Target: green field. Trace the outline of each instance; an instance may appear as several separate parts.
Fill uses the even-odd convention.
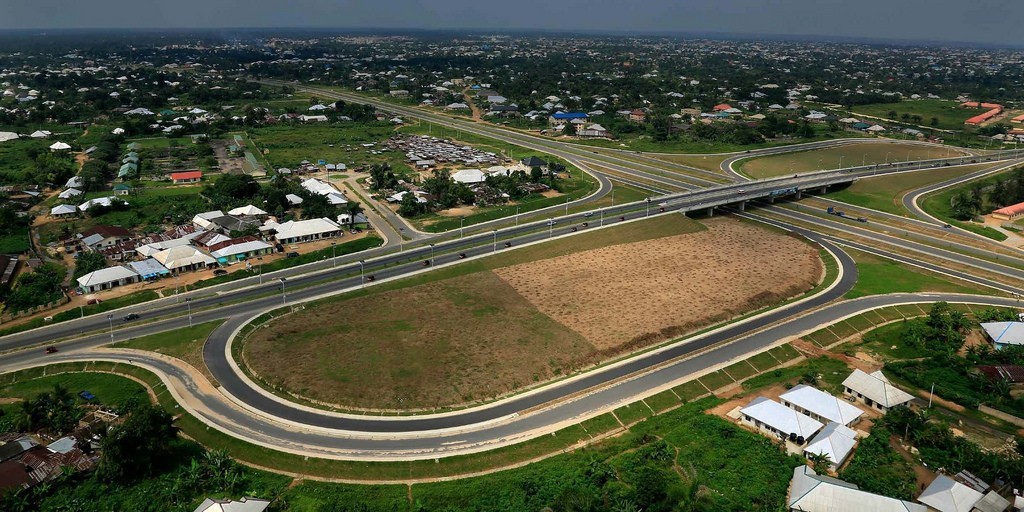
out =
[[[756,179],[774,177],[821,170],[864,165],[880,164],[944,157],[948,154],[954,156],[958,154],[957,150],[946,151],[919,145],[877,142],[866,142],[836,147],[780,154],[740,161],[733,167],[739,169],[743,174]]]
[[[976,109],[960,108],[958,102],[932,99],[922,99],[920,100],[908,100],[896,103],[888,103],[859,105],[852,108],[853,115],[862,114],[890,120],[889,113],[893,111],[897,112],[895,120],[904,121],[902,117],[904,113],[914,116],[919,115],[922,119],[919,125],[930,126],[932,117],[938,118],[939,122],[936,128],[951,130],[963,130],[965,120],[986,111],[988,109]],[[904,122],[913,122],[912,118]]]
[[[989,166],[988,163],[956,167],[947,167],[868,178],[861,178],[847,187],[825,195],[824,197],[851,204],[899,215],[909,215],[902,203],[902,199],[905,194],[913,190],[932,184],[972,173]]]
[[[908,266],[870,254],[847,248],[845,250],[854,258],[858,269],[858,280],[853,289],[846,294],[847,298],[894,293],[936,292],[971,293],[990,295],[997,292],[988,288],[963,282],[950,277],[935,274],[926,270]]]
[[[41,393],[51,391],[56,384],[68,389],[71,394],[76,395],[82,391],[90,391],[96,398],[87,402],[102,404],[114,407],[124,405],[131,401],[146,401],[146,390],[142,385],[129,379],[117,375],[100,373],[66,373],[57,375],[47,376],[0,386],[0,397],[5,398],[30,399]],[[0,378],[0,383],[9,381],[6,379]],[[84,399],[78,397],[79,402],[86,403]]]

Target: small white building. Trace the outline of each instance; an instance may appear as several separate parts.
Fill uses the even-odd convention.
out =
[[[856,485],[833,478],[819,475],[807,465],[795,467],[788,494],[787,506],[790,511],[811,512],[929,512],[925,506],[860,490]]]
[[[997,350],[1013,345],[1017,346],[1024,345],[1024,322],[987,322],[980,324],[985,336],[993,345],[993,347]]]
[[[886,413],[891,408],[905,405],[913,400],[913,396],[896,387],[884,376],[880,370],[869,374],[859,369],[855,369],[843,382],[845,394],[852,397],[868,406]]]
[[[916,500],[939,512],[971,512],[976,504],[984,497],[983,493],[972,488],[940,473]]]
[[[776,435],[780,438],[793,440],[797,445],[802,445],[823,427],[822,423],[806,415],[793,410],[765,397],[758,397],[740,410],[742,421],[764,432]]]
[[[270,506],[271,502],[267,500],[245,497],[238,501],[226,500],[207,498],[197,507],[194,512],[263,512]]]
[[[91,272],[80,277],[77,280],[80,289],[85,293],[91,293],[124,285],[134,283],[139,281],[141,276],[132,269],[122,266],[113,266]]]
[[[863,414],[862,410],[846,401],[811,386],[800,384],[792,388],[779,396],[780,402],[786,406],[822,422],[834,422],[849,427],[855,424]]]
[[[176,273],[200,269],[216,265],[217,261],[197,248],[190,245],[181,245],[162,250],[153,254],[151,257],[161,264],[171,272]]]
[[[212,220],[226,215],[220,210],[213,210],[215,211],[204,212],[197,214],[193,217],[192,222],[197,228],[203,229],[207,229],[214,225],[213,224]]]
[[[253,217],[266,216],[267,212],[257,207],[250,204],[245,206],[239,207],[228,211],[228,215],[239,216],[246,216]]]
[[[118,199],[113,196],[109,196],[105,197],[96,198],[89,200],[79,205],[78,207],[80,211],[85,212],[89,210],[92,207],[97,205],[109,207],[113,204],[113,200]],[[74,190],[73,188],[68,190]]]
[[[58,196],[61,199],[70,199],[82,195],[82,191],[76,188],[68,188],[60,193]]]
[[[479,169],[463,169],[457,171],[451,175],[451,179],[456,182],[468,185],[473,185],[483,183],[486,178],[485,174]]]
[[[856,431],[838,423],[830,422],[809,441],[807,446],[804,450],[804,455],[819,454],[826,455],[829,459],[833,470],[841,466],[852,453],[857,443]]]
[[[331,219],[325,218],[316,218],[307,220],[291,221],[280,224],[269,224],[276,231],[275,238],[279,243],[286,244],[308,242],[322,239],[339,237],[343,235],[343,228]]]
[[[74,215],[78,213],[78,209],[72,205],[62,204],[54,207],[50,209],[50,215],[54,217],[64,217]]]

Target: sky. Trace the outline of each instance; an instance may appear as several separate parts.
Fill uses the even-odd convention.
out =
[[[484,29],[499,31],[530,30],[577,32],[606,31],[645,33],[681,32],[813,36],[874,39],[966,42],[1023,46],[1024,0],[500,0],[28,0],[1,0],[0,5],[0,29],[301,27],[305,28]]]

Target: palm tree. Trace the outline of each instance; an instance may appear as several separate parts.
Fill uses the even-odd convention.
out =
[[[349,225],[354,225],[356,216],[363,213],[364,209],[360,203],[353,201],[349,201],[345,206],[346,213],[349,215]]]
[[[811,452],[806,458],[815,469],[820,471],[829,469],[833,461],[831,459],[830,455],[824,452],[815,453]]]

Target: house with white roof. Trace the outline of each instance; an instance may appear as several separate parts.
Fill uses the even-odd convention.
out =
[[[188,245],[180,245],[159,251],[153,254],[152,257],[171,272],[176,273],[204,268],[215,265],[217,261],[194,246]]]
[[[76,188],[68,188],[60,193],[58,196],[61,199],[70,199],[77,196],[82,195],[82,191]]]
[[[787,506],[790,511],[798,512],[928,512],[928,508],[922,505],[862,491],[855,485],[841,480],[818,474],[808,466],[802,465],[794,469],[793,477],[790,483]]]
[[[985,335],[988,340],[993,343],[993,347],[998,350],[1013,345],[1017,346],[1024,345],[1024,322],[988,322],[980,324]]]
[[[230,263],[241,260],[266,254],[273,252],[273,246],[252,236],[239,238],[225,241],[210,247],[211,252],[210,255],[220,263]]]
[[[213,226],[213,219],[222,217],[226,214],[219,210],[213,210],[215,211],[204,212],[197,214],[193,217],[192,222],[197,228],[207,229]]]
[[[303,200],[300,196],[293,194],[286,194],[285,198],[288,202],[289,205],[294,206],[302,204]]]
[[[976,504],[984,497],[983,493],[972,488],[940,473],[933,481],[921,494],[916,500],[939,512],[971,512]]]
[[[143,260],[130,262],[128,266],[136,272],[144,280],[155,279],[169,274],[168,270],[156,260],[152,258],[148,258]]]
[[[66,143],[58,141],[48,147],[52,151],[61,151],[70,150],[71,146]]]
[[[84,188],[84,179],[80,176],[74,176],[69,179],[63,187],[67,189],[74,188],[78,188],[79,189]]]
[[[486,177],[484,173],[479,169],[461,169],[451,175],[451,179],[456,182],[468,185],[472,185],[482,183],[485,181]]]
[[[338,237],[343,235],[343,228],[338,224],[330,219],[324,218],[315,218],[298,221],[289,221],[281,224],[273,223],[267,223],[276,231],[275,238],[279,243],[286,244],[308,242],[322,239]]]
[[[823,427],[822,423],[806,415],[793,410],[765,397],[758,397],[740,410],[742,421],[764,432],[772,434],[784,439],[788,439],[799,445],[803,444]]]
[[[880,370],[869,374],[859,369],[855,369],[843,382],[844,392],[847,396],[852,397],[868,406],[886,413],[891,408],[905,405],[913,400],[914,396],[896,387],[884,376]]]
[[[108,197],[94,198],[83,203],[78,206],[79,210],[83,212],[87,211],[90,208],[97,205],[110,207],[113,203],[113,200],[118,199],[112,195]],[[73,188],[68,190],[74,190]]]
[[[331,184],[315,178],[310,178],[302,182],[301,186],[311,193],[325,196],[330,204],[335,205],[344,204],[348,202],[343,192],[341,192]]]
[[[848,427],[831,421],[809,441],[807,446],[804,450],[804,454],[808,456],[812,454],[823,454],[829,458],[833,470],[841,466],[852,453],[857,443],[856,432]]]
[[[263,512],[270,506],[271,502],[267,500],[245,497],[238,501],[207,498],[196,508],[194,512]]]
[[[50,209],[50,215],[54,217],[63,217],[78,214],[78,208],[72,205],[62,204],[54,207]]]
[[[124,285],[134,283],[139,281],[141,276],[132,269],[122,266],[113,266],[91,272],[77,279],[79,289],[86,293],[91,293]]]
[[[228,215],[237,216],[245,216],[254,217],[263,216],[267,215],[267,212],[257,207],[250,204],[245,206],[240,207],[227,211]]]
[[[780,402],[785,406],[807,415],[821,422],[834,422],[849,427],[855,424],[863,414],[862,410],[846,401],[811,386],[800,384],[792,388],[779,396]]]

